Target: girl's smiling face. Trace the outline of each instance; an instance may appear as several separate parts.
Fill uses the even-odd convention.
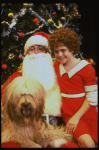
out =
[[[68,61],[69,62],[73,57],[73,50],[71,53],[67,47],[62,45],[63,46],[60,46],[56,48],[54,48],[54,52],[56,59],[58,59],[59,60],[61,64],[66,65]]]

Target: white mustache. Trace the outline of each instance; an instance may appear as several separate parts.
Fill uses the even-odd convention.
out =
[[[28,56],[29,59],[32,60],[30,59],[35,59],[44,57],[48,57],[46,56],[50,54],[48,53],[40,53],[36,54],[32,54]]]

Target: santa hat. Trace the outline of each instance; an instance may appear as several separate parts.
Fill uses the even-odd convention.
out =
[[[24,48],[24,54],[25,56],[27,52],[30,47],[34,45],[38,45],[45,46],[47,49],[48,47],[48,34],[47,34],[43,32],[36,32],[38,33],[34,33],[26,42]]]

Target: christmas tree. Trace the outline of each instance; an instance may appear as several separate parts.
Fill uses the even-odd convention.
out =
[[[79,32],[79,20],[81,16],[78,11],[78,6],[74,3],[67,3],[69,4],[63,3],[43,4],[44,3],[39,4],[29,3],[19,3],[15,4],[9,3],[2,3],[1,6],[1,31],[2,29],[1,36],[1,84],[3,84],[8,78],[8,77],[16,71],[21,70],[22,66],[22,62],[24,57],[24,45],[26,41],[33,33],[42,31],[48,34],[52,33],[55,29],[57,29],[61,27],[63,27],[67,28],[67,27],[71,28],[76,32],[78,36],[80,41],[82,40],[82,37]],[[79,53],[77,57],[82,57],[82,53]],[[83,42],[79,43],[82,44],[82,43]]]

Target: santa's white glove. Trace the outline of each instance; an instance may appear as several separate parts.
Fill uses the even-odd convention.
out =
[[[96,91],[92,91],[94,92],[90,92],[86,94],[86,97],[87,99],[90,103],[90,105],[95,106],[99,105],[98,104],[98,92]]]

